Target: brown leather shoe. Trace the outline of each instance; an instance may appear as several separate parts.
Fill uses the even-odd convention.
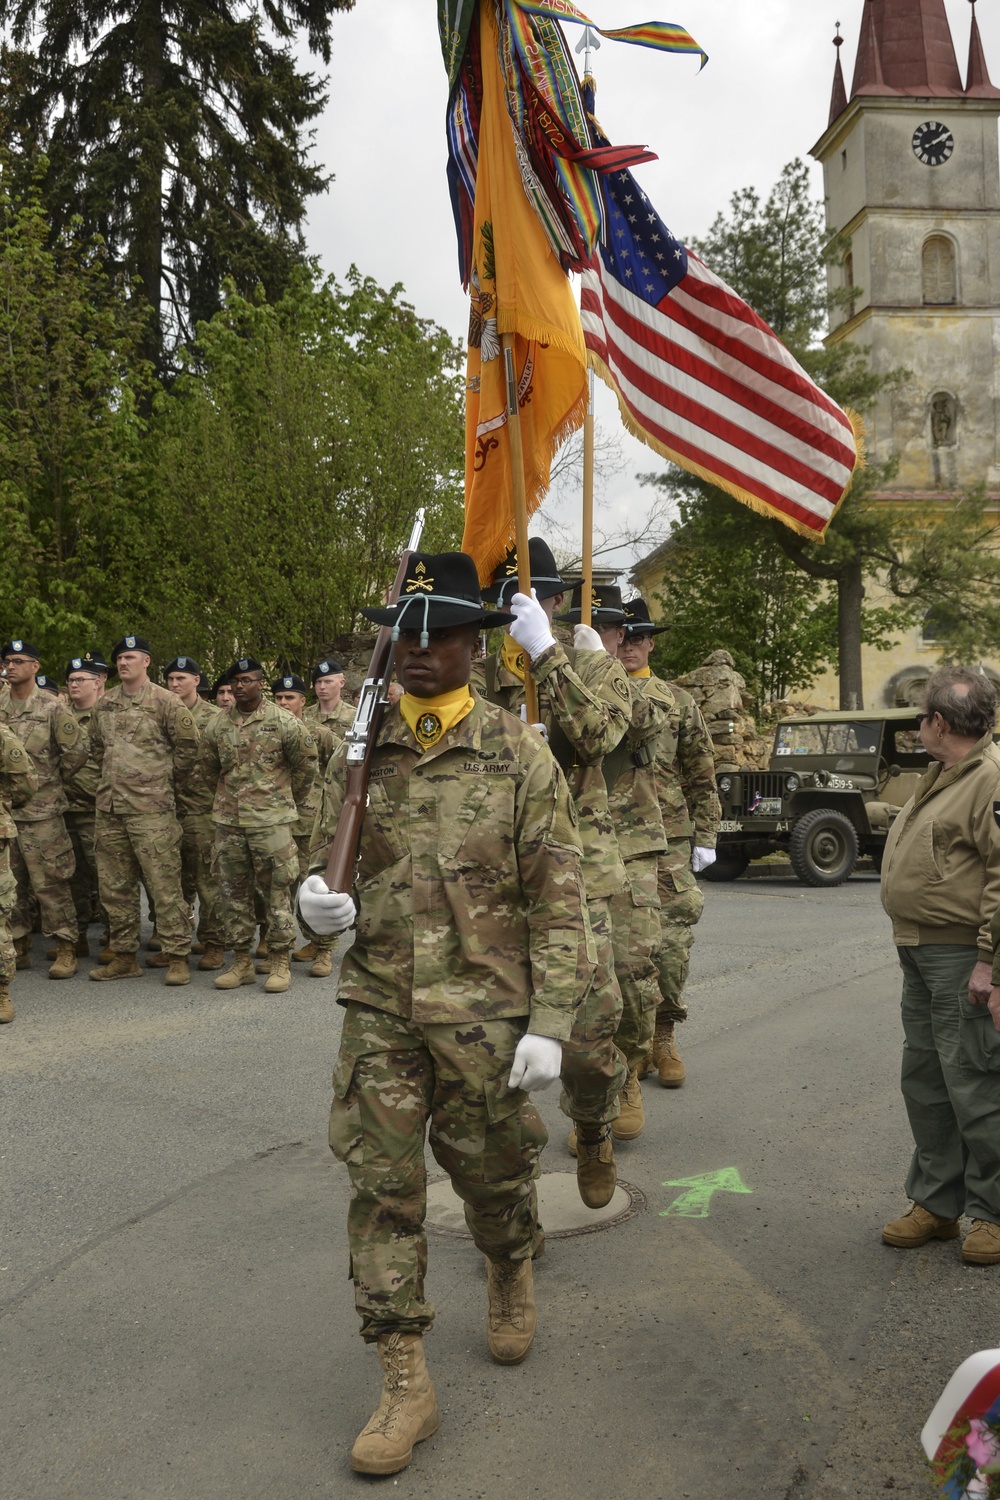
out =
[[[959,1220],[942,1218],[914,1203],[904,1215],[885,1225],[882,1232],[882,1242],[898,1248],[915,1248],[923,1246],[933,1239],[948,1240],[955,1238],[960,1234]]]
[[[962,1259],[967,1263],[978,1265],[1000,1264],[1000,1225],[980,1219],[972,1221],[972,1228],[963,1241],[962,1250]]]
[[[644,1110],[641,1087],[636,1069],[629,1071],[625,1086],[619,1095],[620,1111],[619,1116],[610,1123],[615,1139],[626,1141],[634,1140],[641,1134],[644,1127]]]
[[[536,1329],[536,1313],[531,1259],[520,1260],[486,1261],[488,1297],[487,1337],[490,1353],[495,1362],[510,1365],[522,1362],[532,1346]]]
[[[378,1338],[377,1346],[384,1373],[384,1384],[379,1406],[356,1440],[351,1453],[351,1468],[357,1472],[379,1475],[396,1473],[410,1464],[415,1444],[433,1435],[441,1424],[435,1394],[425,1363],[422,1340],[419,1336],[394,1333]]]
[[[580,1123],[576,1126],[577,1148],[577,1180],[580,1197],[586,1206],[593,1209],[602,1208],[612,1200],[617,1184],[617,1176],[611,1126],[607,1122],[596,1125]]]

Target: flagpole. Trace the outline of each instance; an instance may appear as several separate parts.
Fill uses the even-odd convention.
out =
[[[501,336],[504,359],[507,397],[507,425],[509,434],[519,591],[531,597],[531,569],[529,553],[527,503],[515,360],[515,334],[505,331]],[[538,723],[539,716],[537,690],[530,672],[530,665],[525,652],[524,682],[527,722]]]
[[[580,610],[580,623],[590,626],[592,622],[591,606],[593,581],[594,462],[594,373],[591,369],[588,373],[589,380],[588,403],[584,424],[583,471],[582,558],[582,571]]]

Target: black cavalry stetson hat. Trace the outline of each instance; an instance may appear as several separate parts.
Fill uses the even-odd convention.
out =
[[[561,577],[553,555],[547,543],[541,537],[530,537],[528,546],[531,580],[531,584],[539,601],[569,590],[577,580],[565,580]],[[483,598],[489,602],[501,606],[508,604],[513,594],[519,591],[517,557],[516,548],[511,548],[503,562],[498,565],[490,585],[483,592]]]
[[[483,604],[475,561],[462,551],[434,554],[414,552],[410,557],[398,602],[382,608],[366,608],[359,612],[378,625],[392,625],[395,638],[401,629],[420,629],[422,637],[430,630],[465,624],[479,624],[487,620],[492,627],[509,624],[513,617],[507,613],[486,611]]]
[[[607,626],[624,623],[625,616],[620,587],[613,585],[593,584],[591,590],[591,614],[594,621]],[[581,598],[584,585],[580,583],[573,590],[571,608],[565,613],[558,617],[560,621],[573,624],[579,623],[581,616]]]
[[[637,596],[624,602],[626,638],[633,636],[653,635],[665,632],[669,627],[662,625],[657,625],[652,621],[647,603],[643,598]]]

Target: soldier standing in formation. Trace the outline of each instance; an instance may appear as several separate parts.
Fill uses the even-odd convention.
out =
[[[660,995],[650,1060],[665,1087],[679,1087],[687,1076],[675,1043],[675,1025],[688,1017],[683,995],[689,969],[694,929],[704,909],[704,897],[695,876],[714,862],[721,809],[717,792],[713,745],[702,715],[692,697],[682,689],[652,676],[649,661],[655,636],[665,628],[653,625],[646,602],[638,597],[626,603],[625,639],[618,653],[632,681],[648,678],[668,689],[674,701],[667,724],[656,741],[654,770],[667,847],[659,859],[658,882],[662,937],[656,958]]]
[[[470,692],[472,660],[484,614],[474,562],[462,553],[415,554],[410,557],[401,603],[364,614],[399,631],[395,668],[405,696],[385,717],[374,754],[356,883],[361,911],[356,940],[343,961],[339,998],[346,1007],[330,1122],[330,1145],[353,1181],[348,1231],[362,1337],[377,1344],[384,1373],[382,1400],[351,1451],[355,1471],[390,1474],[409,1464],[414,1444],[436,1432],[440,1419],[421,1344],[434,1313],[424,1294],[426,1178],[424,1139],[429,1120],[431,1149],[465,1203],[467,1224],[487,1263],[487,1341],[494,1360],[509,1365],[526,1357],[534,1337],[535,1313],[531,1261],[542,1245],[533,1180],[547,1133],[526,1092],[559,1077],[562,1049],[593,974],[574,810],[562,774],[538,733]],[[354,923],[353,895],[330,892],[318,872],[304,882],[299,906],[312,929],[336,934]],[[346,754],[342,747],[331,762],[316,830],[312,868],[320,871],[343,803]]]
[[[665,725],[671,698],[659,690],[649,691],[625,679],[630,692],[630,721],[626,732],[602,763],[602,774],[607,790],[609,808],[627,878],[611,900],[611,922],[615,970],[622,993],[623,1007],[616,1042],[625,1057],[629,1073],[620,1097],[620,1111],[611,1128],[618,1140],[635,1140],[644,1129],[644,1111],[639,1073],[652,1042],[656,1007],[659,997],[655,959],[660,937],[656,862],[665,843],[651,766],[656,738]],[[606,652],[616,657],[624,636],[624,609],[619,588],[612,585],[593,586],[591,605],[594,632]],[[576,589],[566,622],[576,624],[580,617],[580,589]]]
[[[13,730],[31,760],[38,778],[37,790],[16,811],[17,839],[11,850],[11,861],[17,885],[17,898],[12,927],[18,967],[29,968],[32,925],[31,898],[37,899],[43,933],[55,940],[55,958],[48,972],[50,979],[71,978],[77,971],[76,947],[79,933],[71,883],[75,867],[73,848],[63,815],[69,805],[62,781],[81,769],[88,755],[88,742],[71,711],[57,698],[39,689],[34,681],[39,664],[39,652],[22,639],[14,639],[2,647],[9,691],[0,704],[0,720]]]
[[[317,776],[312,789],[301,806],[299,820],[293,828],[293,836],[298,854],[299,880],[304,879],[307,873],[314,822],[321,800],[322,783],[329,761],[344,736],[331,727],[334,720],[310,717],[309,729],[317,743]],[[295,961],[310,963],[309,973],[313,977],[328,978],[332,971],[334,937],[305,932],[308,941],[291,955]],[[305,680],[291,673],[272,682],[272,696],[276,704],[303,722],[306,702]]]
[[[88,925],[99,914],[103,923],[104,946],[108,940],[107,918],[100,905],[96,850],[96,796],[100,778],[101,757],[90,739],[90,725],[96,704],[105,691],[103,674],[96,660],[89,654],[74,658],[68,663],[65,676],[70,708],[88,745],[88,756],[82,767],[64,781],[69,806],[64,816],[75,859],[75,868],[71,883],[79,931],[77,957],[89,957]]]
[[[316,741],[305,724],[263,697],[263,668],[257,659],[246,656],[229,669],[236,705],[226,713],[217,714],[205,730],[202,753],[207,783],[214,789],[215,867],[220,889],[226,944],[233,952],[232,965],[214,982],[220,990],[256,983],[250,948],[255,929],[254,894],[258,889],[265,903],[270,970],[264,988],[267,993],[285,992],[290,986],[289,951],[296,935],[292,900],[298,880],[298,856],[292,832],[313,787],[317,763]]]
[[[340,743],[353,721],[354,709],[342,699],[345,677],[341,663],[334,658],[326,658],[315,666],[312,673],[312,684],[317,702],[305,710],[305,718],[310,724],[322,722],[332,729]]]
[[[476,686],[490,701],[519,716],[523,704],[526,657],[538,689],[539,711],[552,751],[565,776],[577,815],[589,918],[596,947],[594,984],[577,1012],[572,1034],[563,1049],[563,1109],[576,1126],[577,1181],[582,1200],[591,1208],[608,1204],[617,1185],[611,1123],[619,1115],[619,1095],[626,1081],[627,1067],[613,1039],[621,1021],[622,997],[615,974],[609,901],[624,888],[625,877],[600,765],[629,728],[630,698],[625,673],[593,633],[578,625],[574,645],[568,652],[553,638],[551,621],[569,586],[560,576],[550,549],[541,538],[531,538],[529,544],[533,600],[518,593],[516,556],[512,552],[498,568],[487,596],[503,608],[513,599],[516,616],[499,648],[476,674]]]
[[[10,925],[17,897],[16,879],[11,866],[11,850],[16,847],[17,829],[10,810],[25,804],[38,789],[38,775],[20,740],[0,722],[0,1025],[13,1022],[14,1011],[10,993],[10,986],[15,976],[16,960]]]
[[[202,950],[198,965],[199,970],[210,971],[222,969],[226,960],[219,887],[213,867],[214,836],[215,830],[212,815],[214,788],[206,777],[203,762],[200,756],[194,767],[177,785],[177,807],[181,830],[182,891],[189,910],[193,912],[194,900],[198,900],[197,938]],[[167,665],[164,674],[167,687],[189,711],[201,737],[220,711],[199,696],[200,668],[191,656],[177,656]],[[147,956],[147,966],[159,967],[166,961],[163,952]]]
[[[150,648],[145,638],[128,635],[118,642],[111,655],[121,681],[97,702],[90,725],[91,740],[101,759],[101,777],[96,800],[96,850],[101,899],[109,916],[111,960],[91,971],[90,978],[100,981],[139,976],[140,910],[139,885],[141,877],[155,907],[157,931],[168,962],[165,982],[170,986],[189,983],[190,916],[183,896],[180,853],[181,831],[176,814],[175,784],[182,784],[193,768],[198,754],[198,730],[191,713],[173,693],[149,681]]]

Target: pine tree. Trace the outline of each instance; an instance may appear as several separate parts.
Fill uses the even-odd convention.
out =
[[[48,155],[47,210],[57,234],[76,215],[87,234],[100,234],[115,268],[138,280],[151,310],[156,357],[221,305],[221,283],[226,276],[249,294],[260,281],[269,297],[280,293],[301,253],[300,228],[307,200],[330,180],[310,158],[308,126],[325,104],[322,81],[297,66],[293,43],[302,32],[311,51],[329,62],[331,16],[354,6],[350,0],[246,0],[0,0],[0,23],[14,43],[3,55],[2,80],[10,124],[23,140],[36,143]]]

